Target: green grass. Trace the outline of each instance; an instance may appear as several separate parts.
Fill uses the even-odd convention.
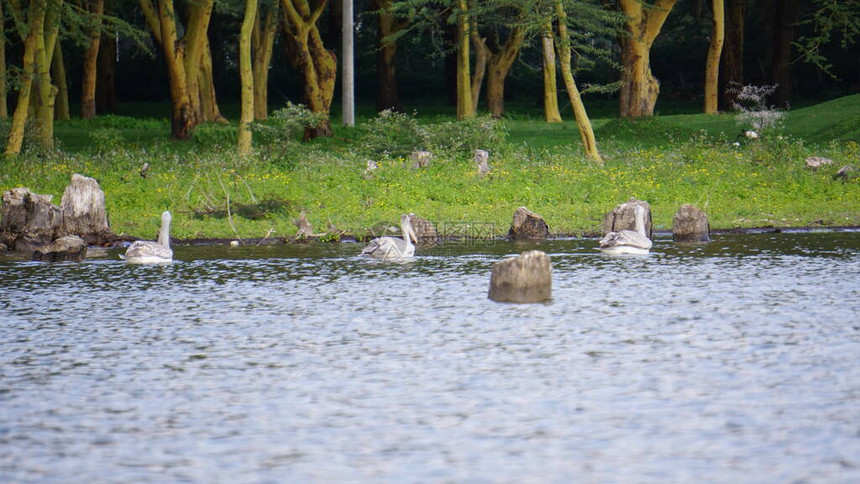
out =
[[[155,235],[161,210],[174,211],[174,236],[179,239],[289,237],[297,232],[292,220],[305,210],[317,232],[327,232],[330,226],[360,236],[376,233],[381,225],[398,220],[400,213],[413,212],[436,223],[443,232],[462,233],[463,226],[490,227],[495,235],[506,234],[514,209],[523,205],[544,216],[555,234],[595,234],[605,213],[632,196],[651,202],[655,228],[670,229],[672,216],[682,203],[694,203],[709,214],[712,228],[860,225],[860,181],[834,181],[833,174],[845,164],[857,164],[860,153],[860,94],[790,112],[782,131],[739,146],[731,145],[739,132],[731,115],[675,115],[632,121],[604,118],[593,121],[605,163],[598,165],[583,158],[575,123],[546,124],[534,113],[516,112],[502,123],[508,140],[490,145],[492,173],[478,177],[467,150],[446,153],[443,146],[428,169],[411,170],[405,156],[380,156],[378,144],[368,151],[366,134],[359,128],[343,128],[335,119],[335,137],[310,143],[261,146],[257,155],[245,159],[234,153],[235,126],[200,126],[192,143],[167,142],[168,120],[114,116],[58,123],[55,131],[63,151],[44,157],[31,153],[0,164],[0,191],[23,185],[59,199],[73,172],[97,178],[105,192],[112,228],[116,233],[149,238]],[[805,157],[812,155],[829,157],[835,162],[814,172],[804,166]],[[429,129],[438,129],[451,118],[427,115],[418,121]],[[363,175],[367,158],[378,160],[381,167],[368,177]],[[147,179],[138,174],[143,163],[151,165]]]

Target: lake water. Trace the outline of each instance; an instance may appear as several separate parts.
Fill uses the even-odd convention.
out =
[[[395,263],[359,259],[359,244],[240,247],[177,247],[176,262],[168,266],[125,266],[113,250],[95,254],[83,263],[44,264],[0,259],[0,481],[21,483],[310,482],[829,482],[860,482],[860,232],[719,235],[708,245],[677,245],[663,235],[648,256],[611,257],[598,253],[594,239],[554,240],[542,243],[462,242],[421,249],[413,262]],[[553,266],[553,301],[534,305],[498,304],[486,298],[492,264],[505,256],[536,248],[549,253]]]

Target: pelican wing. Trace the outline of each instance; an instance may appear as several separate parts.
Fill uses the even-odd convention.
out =
[[[391,237],[382,237],[371,240],[359,255],[377,258],[388,258],[411,257],[414,253],[414,246],[408,245],[404,240]]]
[[[653,244],[651,240],[635,231],[627,230],[623,230],[618,232],[611,232],[604,237],[599,243],[600,249],[605,249],[615,247],[620,247],[624,246],[647,250],[651,248]]]
[[[149,241],[136,241],[128,247],[123,258],[129,263],[162,263],[172,261],[173,255],[173,251],[169,248],[157,242]]]

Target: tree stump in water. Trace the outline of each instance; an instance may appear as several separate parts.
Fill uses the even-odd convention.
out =
[[[61,206],[63,217],[62,235],[77,235],[83,238],[89,245],[103,245],[114,238],[109,226],[105,202],[105,194],[100,188],[98,182],[94,179],[77,174],[73,174],[70,183],[66,188],[61,201]]]
[[[499,302],[529,303],[545,301],[551,299],[551,266],[550,259],[545,252],[538,251],[528,251],[516,257],[500,261],[494,264],[491,277],[488,297],[492,300]]]
[[[614,232],[619,232],[623,230],[627,230],[636,231],[635,206],[640,205],[646,209],[645,226],[645,234],[650,240],[652,237],[652,218],[651,216],[650,203],[631,197],[629,201],[618,205],[610,212],[604,216],[604,235]]]
[[[514,212],[512,224],[507,237],[517,240],[522,239],[543,239],[549,237],[549,229],[547,224],[541,216],[529,210],[525,207],[520,207]]]
[[[438,239],[438,234],[436,229],[430,221],[410,213],[409,215],[411,224],[415,232],[419,245],[431,245],[436,243]]]
[[[83,238],[73,235],[58,238],[50,244],[41,247],[33,252],[32,260],[37,261],[51,262],[72,261],[79,262],[86,258],[87,244]]]
[[[104,193],[94,179],[75,174],[70,184],[66,189],[59,207],[51,203],[52,196],[32,193],[29,189],[20,187],[4,192],[0,212],[0,241],[14,251],[46,254],[55,251],[50,246],[56,240],[68,235],[78,236],[88,244],[102,245],[113,240],[115,236],[110,230],[106,213]]]
[[[672,229],[673,235],[673,240],[677,242],[706,242],[710,241],[709,234],[709,224],[707,214],[691,204],[684,204],[679,209],[674,216]]]
[[[59,236],[63,216],[60,208],[51,203],[52,196],[32,193],[28,188],[19,187],[8,190],[2,195],[2,209],[0,209],[0,240],[11,249],[17,251],[31,251],[50,243]]]

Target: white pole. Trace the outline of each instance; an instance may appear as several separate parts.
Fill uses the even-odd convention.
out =
[[[353,0],[342,0],[342,101],[342,121],[345,126],[355,126],[355,104],[354,81],[354,30],[353,7]]]

